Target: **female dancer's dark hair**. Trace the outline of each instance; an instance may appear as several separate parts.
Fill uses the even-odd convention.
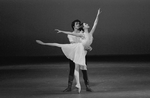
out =
[[[80,26],[79,31],[83,31],[84,33],[83,24],[84,23],[80,23]]]

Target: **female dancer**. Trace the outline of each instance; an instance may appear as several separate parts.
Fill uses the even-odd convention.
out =
[[[62,33],[72,35],[79,37],[80,37],[80,40],[81,42],[73,44],[66,44],[50,43],[45,43],[39,40],[36,40],[36,42],[43,45],[56,46],[61,48],[65,56],[71,60],[75,63],[75,71],[74,73],[76,81],[76,89],[77,87],[79,94],[81,90],[81,87],[79,77],[79,69],[86,70],[87,70],[87,67],[85,63],[85,57],[87,53],[88,52],[84,50],[91,49],[91,48],[90,44],[91,45],[93,41],[93,34],[96,28],[98,21],[98,17],[100,13],[100,9],[99,9],[95,20],[94,23],[94,24],[90,32],[88,32],[89,25],[85,23],[83,23],[83,27],[84,31],[83,33],[73,33],[65,31],[63,31],[56,29],[58,32],[56,33]]]

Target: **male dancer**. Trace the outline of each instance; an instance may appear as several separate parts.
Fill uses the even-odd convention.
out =
[[[70,67],[69,71],[68,82],[68,87],[62,92],[70,92],[72,89],[72,85],[74,77],[75,63],[71,60],[69,60],[69,69]],[[72,34],[73,33],[80,33],[81,31],[80,27],[81,23],[81,21],[79,20],[74,20],[71,25],[73,30]],[[82,70],[84,82],[85,82],[86,90],[87,91],[91,92],[92,91],[89,85],[88,75],[87,74],[87,70]],[[75,43],[79,43],[80,42],[80,38],[76,37],[77,36],[68,35],[68,38],[71,44],[72,42],[72,44]]]

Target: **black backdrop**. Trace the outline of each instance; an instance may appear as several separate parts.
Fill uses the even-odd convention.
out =
[[[92,27],[98,8],[101,8],[102,12],[100,15],[98,25],[94,34],[94,41],[92,45],[93,49],[88,55],[102,55],[139,54],[150,54],[150,1],[148,0],[0,0],[0,56],[48,56],[63,55],[62,51],[56,47],[43,46],[36,43],[35,40],[39,39],[45,42],[49,42],[68,43],[68,40],[65,34],[58,34],[53,30],[57,28],[64,30],[72,31],[71,26],[71,22],[75,19],[79,19],[82,21],[88,23]]]

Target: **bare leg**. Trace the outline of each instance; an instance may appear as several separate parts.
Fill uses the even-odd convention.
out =
[[[75,75],[76,85],[77,90],[78,88],[78,93],[80,93],[81,89],[80,81],[79,76],[79,65],[76,64],[75,66],[74,77]]]
[[[53,46],[62,47],[63,45],[64,44],[52,43],[45,43],[39,40],[36,40],[37,43],[43,45]]]

